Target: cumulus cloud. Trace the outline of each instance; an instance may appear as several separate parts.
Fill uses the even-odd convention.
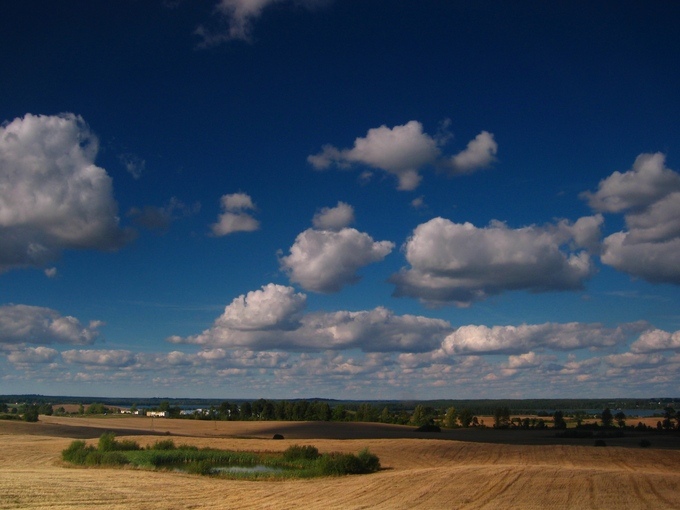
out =
[[[323,293],[337,292],[345,285],[356,283],[360,278],[356,273],[360,268],[372,263],[383,260],[394,248],[394,243],[387,241],[374,241],[368,234],[360,232],[352,228],[343,228],[338,231],[308,229],[298,235],[287,256],[280,257],[281,269],[287,273],[291,281],[299,284],[306,290]]]
[[[626,341],[630,335],[646,327],[646,323],[632,323],[621,325],[615,328],[607,328],[597,323],[546,323],[537,325],[501,326],[468,325],[458,328],[444,339],[442,347],[448,355],[465,354],[527,354],[539,348],[546,348],[563,351],[590,348],[610,347]]]
[[[58,356],[58,351],[54,349],[41,346],[35,348],[29,347],[22,350],[13,351],[7,356],[9,361],[16,364],[52,363]]]
[[[487,131],[483,131],[467,144],[467,148],[451,158],[450,163],[452,172],[456,174],[466,174],[474,172],[479,169],[487,167],[494,162],[498,147],[493,135]]]
[[[455,223],[439,217],[418,226],[405,245],[406,257],[411,266],[392,276],[390,281],[396,285],[395,295],[415,297],[433,305],[453,303],[461,307],[508,290],[526,290],[534,292],[573,290],[582,288],[583,282],[593,274],[594,268],[590,255],[584,248],[596,246],[602,217],[582,219],[573,224],[565,221],[543,227],[535,226],[513,229],[498,221],[493,221],[488,227],[479,228],[469,223]]]
[[[302,294],[296,294],[293,288],[270,284],[257,291],[235,299],[215,321],[212,327],[197,335],[184,338],[171,336],[168,340],[172,343],[186,343],[218,348],[273,349],[311,351],[359,348],[367,352],[385,352],[392,351],[421,352],[437,348],[451,328],[449,323],[443,320],[411,315],[396,315],[391,311],[381,307],[365,311],[349,311],[302,313],[306,297]],[[225,351],[208,351],[213,355],[226,355]]]
[[[245,211],[257,210],[250,196],[244,193],[236,193],[221,196],[221,207],[223,212],[219,216],[217,222],[211,226],[212,233],[216,236],[224,236],[236,232],[246,232],[255,231],[260,228],[260,223],[249,213]]]
[[[383,125],[377,128],[369,129],[365,137],[356,138],[352,149],[339,149],[332,145],[325,145],[318,154],[308,156],[308,162],[316,169],[323,170],[335,165],[341,168],[348,168],[355,163],[382,170],[397,178],[399,190],[415,190],[421,182],[420,170],[426,167],[441,164],[453,169],[454,173],[471,173],[490,164],[498,150],[492,134],[484,131],[470,142],[465,150],[447,161],[441,161],[441,146],[446,142],[444,138],[430,136],[424,132],[421,122],[413,120],[403,125],[398,125],[392,128]]]
[[[667,350],[673,350],[680,351],[680,330],[672,333],[657,329],[653,329],[643,333],[631,346],[631,351],[634,353],[644,353]]]
[[[597,193],[586,192],[582,194],[592,208],[598,211],[615,213],[633,209],[644,209],[670,193],[680,191],[680,175],[665,167],[665,155],[660,153],[638,155],[631,170],[622,173],[617,171],[599,183]]]
[[[329,230],[338,231],[348,226],[353,223],[355,219],[354,214],[354,210],[352,206],[343,202],[339,201],[336,207],[331,208],[325,207],[315,214],[313,218],[313,225],[316,229],[323,230]]]
[[[594,210],[607,213],[623,213],[627,230],[615,233],[605,238],[602,245],[602,262],[630,275],[643,278],[653,283],[669,283],[680,284],[680,174],[666,167],[664,154],[659,153],[638,155],[631,170],[622,173],[616,172],[600,182],[596,193],[586,192],[581,195]]]
[[[0,126],[0,272],[23,266],[40,266],[58,257],[63,249],[91,249],[110,250],[119,248],[132,238],[132,232],[119,228],[118,207],[112,195],[112,182],[106,171],[94,164],[98,149],[98,140],[80,116],[68,113],[55,116],[35,115],[28,114]]]
[[[175,197],[173,197],[163,206],[157,207],[155,206],[133,207],[128,211],[127,216],[131,218],[134,223],[139,226],[151,230],[159,230],[163,231],[167,230],[172,222],[182,217],[186,217],[196,213],[200,210],[200,204],[196,203],[192,206],[188,206]]]
[[[199,26],[195,32],[202,40],[200,47],[208,47],[232,40],[238,40],[251,41],[253,24],[255,20],[261,16],[264,9],[276,3],[284,3],[289,0],[219,0],[215,8],[215,12],[223,24],[216,29],[210,29],[203,25]],[[331,0],[295,0],[295,4],[310,8],[326,5]]]
[[[54,310],[47,308],[25,305],[6,305],[0,307],[0,344],[45,344],[58,343],[80,345],[92,344],[99,334],[98,329],[104,324],[99,321],[91,321],[88,326],[82,325],[78,319],[70,316],[63,316]]]
[[[216,322],[216,326],[236,330],[279,330],[294,329],[298,324],[298,318],[306,305],[306,296],[301,293],[295,293],[293,288],[269,283],[260,290],[249,292],[234,299],[231,304],[226,307],[224,312]]]
[[[103,366],[108,367],[124,367],[129,366],[135,363],[135,354],[127,350],[70,350],[62,352],[62,358],[68,363]]]

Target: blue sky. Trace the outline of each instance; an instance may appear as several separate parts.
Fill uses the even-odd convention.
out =
[[[333,0],[77,1],[62,3],[28,0],[0,6],[0,26],[5,42],[0,63],[0,393],[239,398],[326,397],[344,399],[677,396],[680,379],[680,71],[676,62],[680,8],[676,2],[554,2]]]

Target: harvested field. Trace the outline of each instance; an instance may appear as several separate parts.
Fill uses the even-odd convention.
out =
[[[350,509],[355,508],[460,508],[464,509],[499,508],[676,508],[680,491],[680,457],[676,437],[665,442],[664,449],[658,449],[652,436],[653,448],[619,447],[594,448],[591,440],[581,445],[558,444],[553,435],[537,436],[532,445],[527,433],[509,438],[510,444],[484,442],[480,440],[508,438],[500,431],[486,430],[468,434],[464,441],[450,436],[468,431],[453,431],[435,435],[417,434],[412,429],[387,425],[331,423],[213,422],[155,419],[152,431],[150,418],[59,418],[42,416],[39,423],[0,422],[0,509],[105,508],[121,509],[322,508]],[[321,451],[355,452],[366,447],[379,456],[384,469],[377,474],[323,479],[262,482],[225,480],[178,473],[165,473],[127,469],[80,469],[62,464],[59,453],[75,438],[95,439],[105,430],[115,430],[119,438],[131,438],[142,444],[153,443],[169,431],[175,442],[229,449],[282,451],[292,444],[313,444]],[[270,440],[274,433],[284,434],[285,440]]]

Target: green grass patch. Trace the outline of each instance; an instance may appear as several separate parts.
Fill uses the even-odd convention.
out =
[[[320,454],[316,447],[310,445],[300,446],[295,444],[282,453],[235,451],[196,447],[185,445],[176,446],[172,440],[162,440],[146,448],[142,448],[134,441],[117,441],[113,433],[107,432],[100,437],[98,446],[87,445],[85,441],[73,441],[69,447],[62,451],[62,460],[79,466],[112,467],[132,466],[137,468],[159,470],[175,470],[193,474],[242,479],[303,478],[373,473],[381,469],[378,457],[365,449],[357,454],[337,453]]]

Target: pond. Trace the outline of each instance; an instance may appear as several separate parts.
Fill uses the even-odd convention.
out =
[[[249,474],[272,473],[280,473],[284,471],[282,468],[277,468],[261,465],[257,465],[249,467],[237,466],[216,467],[212,468],[211,472],[215,474]]]

